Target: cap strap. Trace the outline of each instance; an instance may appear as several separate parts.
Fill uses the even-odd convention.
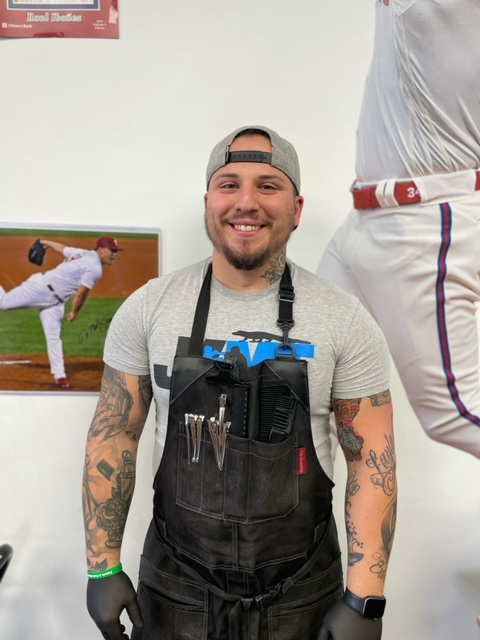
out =
[[[248,162],[272,164],[272,153],[268,152],[261,151],[247,150],[242,151],[236,151],[232,152],[228,151],[226,153],[225,162],[226,164],[236,162]]]

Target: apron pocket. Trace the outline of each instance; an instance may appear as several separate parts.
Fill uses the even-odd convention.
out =
[[[283,605],[274,605],[268,609],[268,640],[309,640],[317,640],[320,629],[325,615],[342,595],[344,586],[340,585],[331,590],[319,592],[319,594]]]
[[[171,576],[157,569],[144,558],[142,558],[138,591],[138,599],[145,625],[140,629],[136,627],[131,640],[156,640],[164,638],[207,640],[208,618],[208,592],[190,581]]]
[[[207,441],[202,442],[199,464],[187,464],[186,447],[185,439],[181,438],[181,445],[179,449],[179,477],[177,487],[177,504],[189,510],[227,521],[247,524],[285,517],[289,513],[298,505],[297,434],[292,434],[286,441],[276,444],[266,443],[237,437],[232,435],[228,436],[223,470],[219,470],[216,465],[211,444]]]

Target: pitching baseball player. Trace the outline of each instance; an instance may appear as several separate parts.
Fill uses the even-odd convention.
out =
[[[69,247],[55,241],[41,240],[43,245],[63,255],[65,260],[56,267],[43,273],[35,273],[24,282],[8,292],[0,286],[0,310],[7,310],[27,308],[37,308],[45,335],[51,372],[57,385],[62,389],[68,389],[71,385],[66,375],[61,334],[62,323],[65,315],[65,303],[73,297],[72,310],[65,316],[68,322],[74,321],[85,302],[89,293],[102,276],[104,265],[113,265],[117,252],[122,250],[114,238],[106,236],[97,239],[95,251]]]
[[[434,439],[480,457],[480,400],[476,306],[480,296],[480,83],[480,40],[478,33],[480,3],[474,0],[376,0],[376,30],[373,60],[364,95],[357,140],[356,180],[352,188],[354,208],[332,239],[318,267],[318,273],[355,293],[372,312],[386,335],[392,355],[412,405],[426,433]]]

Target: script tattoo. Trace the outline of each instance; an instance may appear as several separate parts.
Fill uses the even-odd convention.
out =
[[[385,581],[387,568],[391,552],[396,524],[396,508],[397,506],[396,491],[393,499],[388,506],[385,512],[381,527],[381,533],[383,548],[381,551],[373,554],[374,564],[370,567],[370,571],[379,577],[383,581]]]
[[[363,543],[358,538],[358,533],[355,525],[351,519],[350,509],[351,505],[351,498],[359,491],[360,487],[357,478],[357,472],[353,471],[349,475],[347,479],[345,499],[345,515],[348,555],[348,565],[353,566],[359,562],[364,558],[364,554],[359,550],[363,548]]]
[[[374,486],[381,489],[388,496],[392,496],[396,489],[396,462],[393,435],[385,435],[386,446],[379,456],[375,451],[370,450],[369,456],[366,461],[367,466],[375,471],[371,476],[371,481]]]
[[[332,398],[332,403],[335,415],[338,436],[340,444],[348,461],[361,460],[362,458],[361,452],[364,440],[361,436],[355,433],[351,423],[359,412],[361,399],[351,399],[345,400]]]
[[[370,396],[371,405],[376,407],[381,406],[384,404],[390,404],[391,402],[391,395],[389,390],[386,390],[386,391]]]
[[[268,280],[270,284],[272,284],[280,279],[284,271],[286,262],[286,256],[285,251],[273,261],[269,261],[269,267],[262,277]]]

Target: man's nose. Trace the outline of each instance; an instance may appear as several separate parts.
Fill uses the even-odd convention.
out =
[[[235,209],[238,211],[255,211],[260,208],[257,190],[254,185],[246,184],[242,184],[237,191],[237,195],[235,203]]]

